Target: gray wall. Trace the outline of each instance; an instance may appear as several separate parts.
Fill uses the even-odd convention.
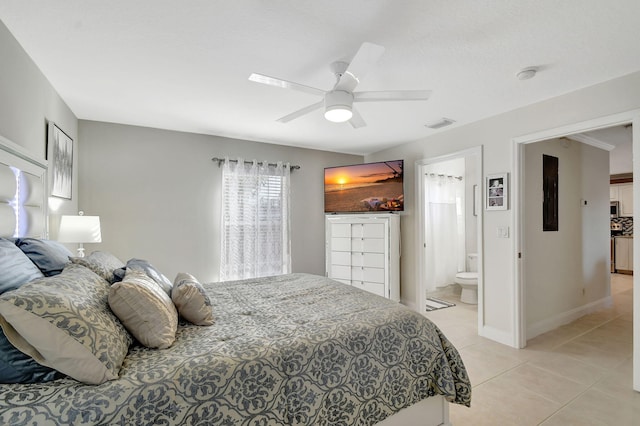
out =
[[[524,255],[526,259],[524,271],[524,280],[526,291],[526,318],[527,336],[530,339],[559,325],[552,320],[577,308],[600,301],[610,295],[609,253],[610,249],[609,221],[609,152],[595,147],[566,139],[553,139],[548,141],[526,144],[524,152],[524,190],[526,194],[524,201]],[[558,231],[542,231],[542,203],[543,199],[542,178],[542,154],[558,157],[558,202],[559,222]],[[582,205],[581,200],[587,200],[587,206]]]
[[[190,272],[203,281],[218,280],[220,258],[221,170],[211,157],[225,157],[265,160],[270,162],[283,161],[302,166],[291,174],[291,189],[292,267],[294,272],[325,273],[324,254],[323,167],[363,162],[363,157],[218,137],[99,122],[79,120],[79,154],[80,206],[87,214],[101,216],[103,243],[87,246],[88,251],[95,249],[108,250],[124,260],[134,257],[147,259],[172,280],[177,272]]]
[[[41,159],[45,158],[47,130],[47,121],[53,121],[74,140],[74,162],[77,157],[77,118],[56,92],[52,86],[2,22],[0,22],[0,57],[2,61],[0,68],[0,135],[23,148],[33,156]],[[77,214],[77,170],[73,169],[73,189],[72,200],[56,199],[61,202],[57,211],[51,211],[50,224],[53,234],[57,231],[60,214]]]
[[[405,162],[405,212],[401,218],[402,231],[401,288],[403,301],[409,305],[416,304],[416,282],[419,254],[422,250],[417,243],[415,162],[423,159],[434,158],[477,146],[483,146],[483,175],[505,172],[514,173],[515,138],[640,108],[640,71],[632,74],[586,88],[460,127],[438,132],[429,137],[366,156],[364,161],[376,161],[392,158],[403,158]],[[515,324],[516,287],[515,270],[518,249],[513,240],[515,219],[513,205],[508,211],[484,211],[483,221],[484,283],[483,293],[484,305],[482,323],[478,325],[480,334],[506,344],[517,346]],[[510,238],[497,238],[497,227],[510,227]],[[510,192],[513,197],[515,189],[511,185]]]

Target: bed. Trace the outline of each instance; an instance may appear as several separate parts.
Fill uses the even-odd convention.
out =
[[[320,276],[305,274],[294,274],[240,281],[201,284],[215,323],[207,326],[193,324],[180,317],[174,340],[164,349],[148,348],[129,336],[108,307],[108,292],[115,286],[101,272],[113,273],[115,265],[94,269],[77,260],[64,266],[59,275],[34,280],[2,294],[2,312],[6,312],[7,300],[14,302],[21,289],[30,289],[33,300],[40,301],[38,289],[48,292],[52,281],[63,283],[56,298],[70,293],[71,306],[78,297],[89,298],[111,324],[98,351],[109,352],[106,364],[102,358],[105,353],[93,354],[109,371],[94,384],[57,372],[53,380],[31,383],[0,384],[0,424],[23,425],[69,424],[264,425],[353,425],[448,424],[448,402],[470,406],[471,386],[459,353],[431,321],[400,304]],[[0,322],[9,337],[12,326],[23,328],[8,312]],[[125,347],[120,359],[110,358],[113,347]]]

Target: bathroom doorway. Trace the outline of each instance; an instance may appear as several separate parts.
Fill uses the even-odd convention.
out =
[[[461,289],[454,281],[457,273],[467,271],[469,265],[467,259],[469,254],[477,253],[478,291],[478,324],[483,323],[482,266],[482,147],[476,147],[446,155],[422,160],[416,162],[417,216],[419,235],[417,240],[421,259],[418,263],[418,281],[416,298],[420,312],[425,312],[427,299],[431,295],[449,291],[459,294]]]

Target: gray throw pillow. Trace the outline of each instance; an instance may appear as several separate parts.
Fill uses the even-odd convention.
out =
[[[10,290],[13,290],[28,282],[38,278],[42,278],[44,275],[32,261],[16,246],[14,242],[0,237],[0,294]]]
[[[191,275],[187,273],[178,273],[175,279],[171,295],[172,300],[181,316],[188,321],[197,325],[212,325],[214,321],[212,310],[211,302],[202,285]]]
[[[18,238],[15,243],[42,272],[46,276],[51,276],[60,274],[66,265],[70,262],[69,258],[73,256],[71,252],[63,245],[56,241],[31,238]]]
[[[115,270],[124,266],[124,262],[108,252],[95,251],[86,257],[73,257],[69,260],[73,263],[81,265],[89,269],[106,280],[110,283],[114,283],[116,280],[114,273]]]
[[[168,278],[164,275],[147,260],[133,258],[128,260],[126,266],[113,271],[117,281],[121,281],[124,277],[127,270],[133,269],[140,270],[146,273],[167,295],[171,295],[172,285]]]

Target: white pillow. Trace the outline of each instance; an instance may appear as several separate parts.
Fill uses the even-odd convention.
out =
[[[191,275],[187,273],[178,273],[175,279],[171,294],[172,300],[181,316],[188,321],[197,325],[212,325],[214,321],[211,304],[210,300],[201,284]]]
[[[127,269],[123,281],[112,284],[108,298],[109,306],[131,334],[144,346],[162,349],[170,347],[174,342],[177,329],[178,315],[175,306],[167,294],[142,270]]]

